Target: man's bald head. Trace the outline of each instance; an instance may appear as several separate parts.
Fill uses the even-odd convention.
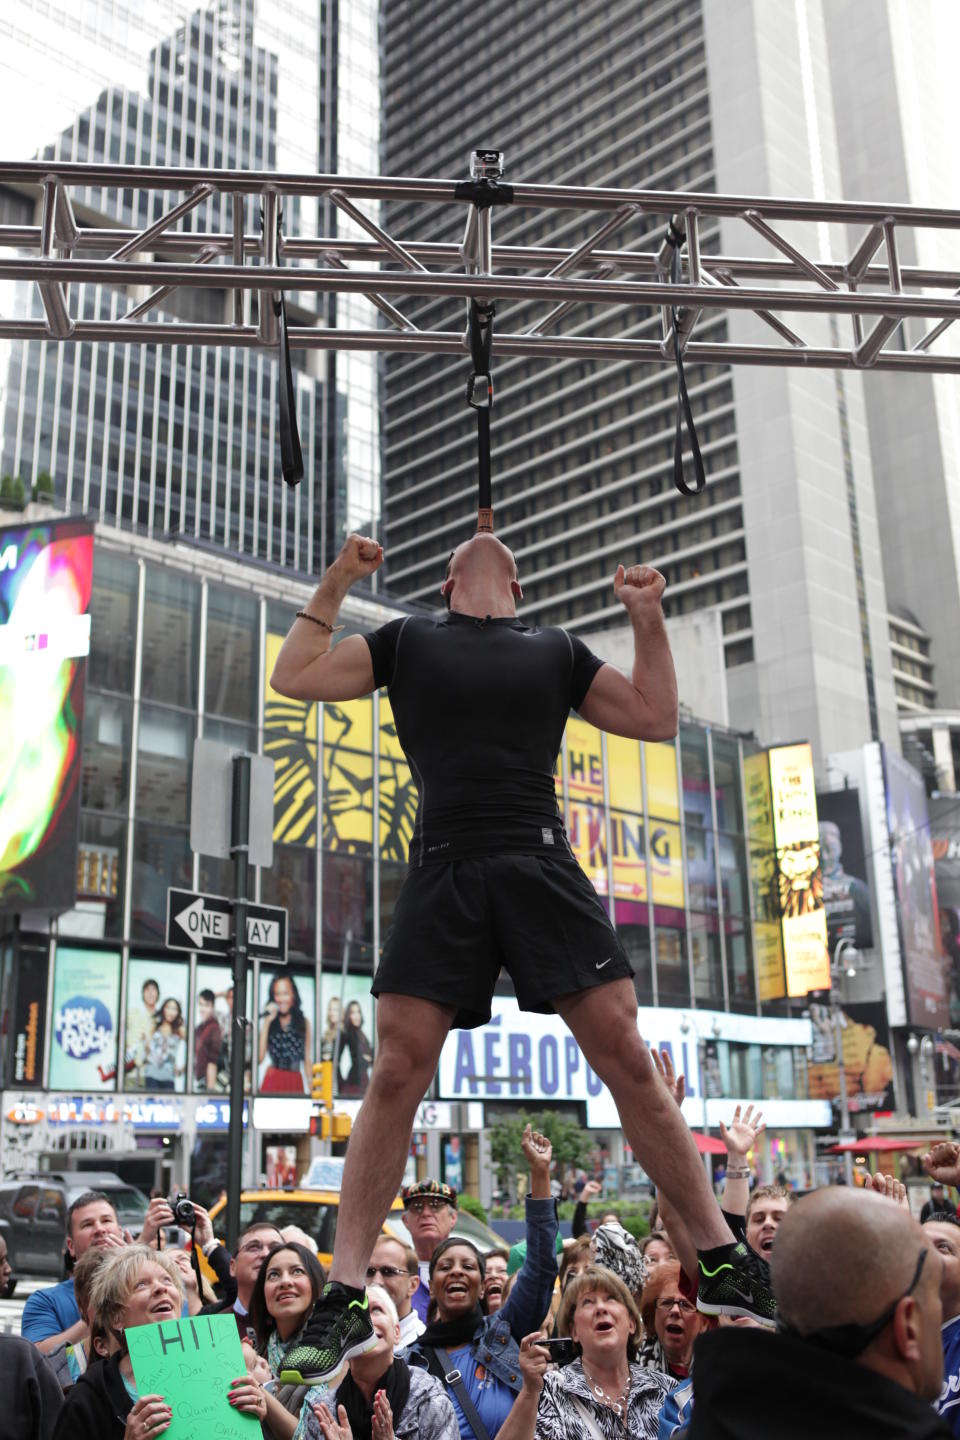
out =
[[[920,1226],[905,1210],[884,1197],[843,1187],[825,1187],[797,1202],[780,1224],[771,1256],[771,1276],[780,1319],[801,1335],[841,1325],[870,1323],[911,1284],[920,1251],[929,1244]]]
[[[463,597],[469,604],[482,597],[488,602],[499,597],[505,607],[515,607],[515,601],[522,597],[516,560],[511,550],[491,532],[478,532],[453,551],[447,566],[446,576],[441,590],[449,606],[455,589],[459,591],[458,601]],[[455,604],[452,608],[464,608]]]
[[[854,1357],[928,1399],[937,1395],[942,1377],[940,1281],[943,1263],[923,1230],[906,1210],[877,1193],[828,1186],[797,1202],[780,1225],[769,1263],[779,1322],[803,1337],[811,1337],[843,1327],[871,1327],[890,1310],[889,1322]],[[925,1259],[918,1273],[920,1255]]]

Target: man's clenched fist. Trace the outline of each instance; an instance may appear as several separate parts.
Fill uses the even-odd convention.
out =
[[[351,533],[346,539],[335,562],[336,566],[351,583],[374,573],[383,562],[383,548],[372,538]]]
[[[631,617],[641,619],[658,610],[666,584],[665,577],[655,568],[645,565],[639,565],[626,568],[621,564],[617,569],[613,582],[616,598],[624,605]]]

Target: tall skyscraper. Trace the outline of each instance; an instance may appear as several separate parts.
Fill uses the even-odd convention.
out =
[[[623,624],[610,584],[616,561],[650,560],[666,573],[668,617],[712,611],[719,616],[728,702],[725,718],[770,740],[809,737],[819,763],[844,735],[852,745],[874,736],[896,743],[896,713],[887,636],[887,612],[861,375],[690,364],[688,382],[708,475],[706,490],[691,500],[671,488],[676,379],[670,366],[497,357],[493,459],[497,531],[517,553],[529,618],[588,633]],[[472,146],[498,146],[506,152],[506,180],[836,199],[843,194],[822,0],[660,0],[574,5],[565,0],[479,8],[462,0],[383,0],[384,168],[386,173],[459,177]],[[435,593],[450,548],[469,533],[475,506],[475,445],[461,385],[469,362],[392,356],[386,363],[384,535],[389,588],[421,601]],[[597,224],[581,214],[497,207],[493,213],[494,243],[575,245]],[[661,315],[652,309],[576,307],[554,332],[656,337]],[[460,240],[464,214],[395,204],[389,218],[397,235]],[[728,254],[772,253],[739,221],[705,227],[703,249]],[[699,321],[698,338],[736,341],[752,333],[753,318],[708,313]],[[463,309],[434,299],[409,309],[423,328],[455,328]],[[638,216],[615,235],[615,244],[657,248],[664,225]],[[544,314],[544,306],[501,304],[498,326],[520,332]],[[838,344],[827,321],[803,318],[812,343]],[[822,238],[816,226],[796,225],[791,235],[816,255]]]
[[[0,471],[31,480],[48,471],[61,501],[101,520],[154,535],[182,535],[310,574],[321,570],[347,528],[372,525],[379,513],[379,441],[375,357],[294,354],[294,379],[306,474],[300,487],[290,491],[281,480],[277,431],[278,365],[270,351],[249,348],[12,342],[0,346]],[[37,0],[17,0],[0,21],[0,55],[7,153],[61,160],[262,171],[376,170],[379,137],[375,0],[360,0],[342,24],[332,3],[297,11],[275,0],[211,0],[186,9],[166,1],[146,10],[132,0],[84,0],[71,14],[71,37],[43,21],[48,8]],[[183,197],[138,189],[73,191],[81,223],[145,228]],[[233,296],[215,288],[175,292],[157,308],[184,318],[223,321],[232,310]],[[78,286],[71,313],[87,318],[118,318],[141,296],[97,286]],[[286,236],[336,232],[336,211],[298,198],[287,204],[281,221]],[[233,198],[213,194],[183,222],[194,231],[231,231]],[[332,326],[366,302],[296,296],[293,313]],[[23,287],[6,309],[38,316],[34,287]],[[33,197],[5,196],[5,212],[30,222]],[[258,234],[262,219],[248,200],[243,224],[247,234]]]

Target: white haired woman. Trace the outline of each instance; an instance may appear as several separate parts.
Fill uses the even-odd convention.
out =
[[[559,1333],[574,1342],[576,1358],[558,1371],[546,1371],[552,1356],[540,1345],[540,1333],[525,1336],[519,1353],[523,1385],[512,1411],[499,1432],[498,1440],[615,1440],[656,1440],[660,1407],[675,1383],[670,1377],[643,1368],[636,1361],[641,1322],[635,1301],[625,1284],[614,1272],[593,1266],[572,1279],[564,1293],[558,1318]]]
[[[348,1372],[334,1394],[322,1387],[308,1395],[295,1440],[459,1440],[459,1431],[453,1407],[441,1383],[421,1367],[411,1367],[393,1354],[401,1333],[396,1306],[386,1290],[376,1285],[367,1287],[370,1320],[378,1340],[374,1348],[350,1361]]]
[[[184,1289],[180,1269],[168,1254],[143,1245],[129,1245],[113,1250],[97,1271],[91,1288],[90,1309],[106,1337],[107,1355],[91,1363],[68,1393],[52,1440],[156,1440],[171,1424],[172,1411],[164,1396],[157,1394],[138,1394],[125,1336],[127,1328],[179,1319],[183,1311]],[[230,1393],[233,1406],[262,1420],[266,1408],[262,1389],[246,1374],[232,1383]]]

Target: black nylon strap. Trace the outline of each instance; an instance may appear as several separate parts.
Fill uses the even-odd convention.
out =
[[[438,1346],[433,1349],[443,1381],[453,1392],[476,1440],[490,1440],[489,1434],[473,1404],[462,1382],[459,1371],[454,1367],[449,1352]]]
[[[303,460],[296,415],[296,400],[291,363],[284,291],[277,294],[260,302],[270,304],[278,321],[278,342],[279,435],[281,455],[281,468],[284,481],[294,487],[304,478]],[[278,209],[277,220],[278,253],[282,232],[282,211]],[[260,217],[262,227],[265,217],[261,206]]]
[[[490,372],[495,306],[492,302],[482,302],[472,299],[470,303],[468,331],[473,370],[467,384],[467,402],[477,413],[478,465],[478,529],[492,531],[491,438],[490,413],[493,401],[493,386]]]
[[[679,315],[676,307],[671,307],[674,330],[674,345],[678,390],[673,470],[673,482],[679,492],[688,496],[695,496],[703,490],[706,482],[705,471],[686,385],[679,333]],[[673,248],[671,263],[671,278],[674,283],[680,283],[680,247],[684,236],[674,227],[672,219],[666,236]],[[682,425],[685,421],[695,473],[695,484],[689,484],[684,475],[682,444]]]
[[[283,480],[289,485],[296,486],[304,477],[303,460],[296,415],[296,400],[292,374],[284,295],[281,291],[273,301],[274,314],[278,317],[279,337],[279,432]]]

